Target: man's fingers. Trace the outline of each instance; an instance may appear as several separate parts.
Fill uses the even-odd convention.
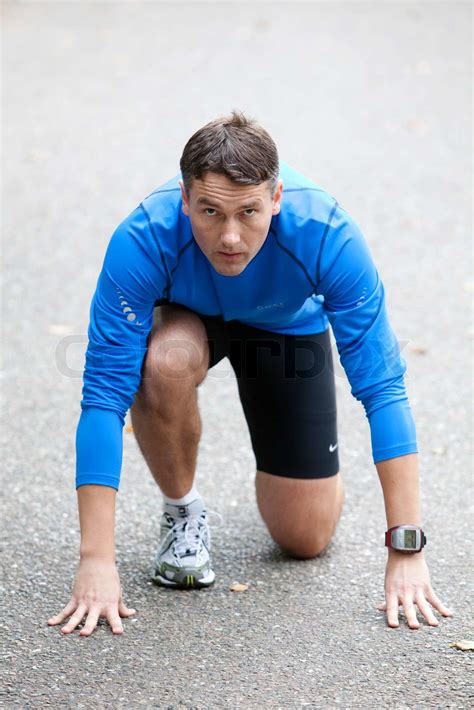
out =
[[[110,608],[107,612],[107,620],[108,620],[113,632],[118,634],[123,633],[123,628],[121,620],[116,608]]]
[[[419,610],[431,626],[438,626],[438,621],[433,613],[432,609],[427,602],[422,592],[418,591],[417,595],[415,600]]]
[[[390,627],[399,627],[398,614],[398,610],[399,606],[397,594],[393,593],[389,593],[386,597],[385,607],[387,614],[387,622]]]
[[[137,612],[136,611],[135,609],[126,607],[122,600],[121,600],[119,604],[119,609],[118,609],[120,617],[128,617],[133,615]]]
[[[453,612],[443,605],[443,604],[436,595],[431,588],[426,592],[426,597],[430,604],[444,616],[449,617],[453,615]]]
[[[420,625],[416,615],[416,611],[412,599],[405,597],[402,602],[403,603],[403,607],[409,628],[418,629]]]
[[[88,609],[85,603],[79,604],[71,600],[67,606],[57,615],[48,619],[48,624],[52,625],[61,623],[66,618],[72,615],[68,622],[60,629],[64,633],[69,633],[75,629],[81,622],[85,615],[88,614],[83,628],[80,632],[80,636],[89,636],[95,629],[100,616],[100,608],[98,607]],[[121,621],[121,617],[126,618],[136,614],[136,609],[126,607],[122,600],[117,608],[107,610],[106,617],[109,622],[113,632],[118,634],[123,633],[123,626]]]
[[[76,611],[72,616],[65,626],[61,628],[61,632],[66,633],[70,633],[82,620],[84,616],[87,611],[87,607],[84,603],[80,603]]]
[[[71,599],[67,606],[62,609],[58,614],[50,618],[47,623],[50,625],[55,625],[60,623],[71,614],[76,609],[78,605],[75,601]]]
[[[89,610],[86,620],[86,622],[83,628],[79,633],[79,635],[84,636],[88,636],[92,633],[96,626],[100,615],[100,608],[96,607]]]

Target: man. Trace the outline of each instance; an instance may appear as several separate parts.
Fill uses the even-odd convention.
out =
[[[77,430],[77,489],[81,531],[80,563],[70,603],[48,623],[56,624],[71,616],[61,631],[68,634],[87,616],[81,635],[91,634],[100,616],[106,616],[115,634],[123,631],[121,619],[136,612],[124,606],[114,553],[114,508],[122,461],[122,427],[129,407],[138,444],[164,497],[160,542],[152,577],[160,584],[177,587],[208,586],[216,579],[211,562],[208,511],[193,482],[201,427],[196,394],[209,369],[227,355],[234,369],[257,463],[256,489],[258,508],[274,541],[295,558],[316,557],[329,543],[341,513],[343,490],[339,469],[334,378],[329,333],[330,324],[354,396],[363,403],[370,426],[373,459],[381,481],[386,506],[388,555],[385,586],[387,624],[398,627],[398,609],[402,604],[410,629],[419,627],[414,604],[431,626],[439,624],[430,605],[446,617],[452,614],[433,593],[424,557],[419,500],[416,431],[403,380],[406,367],[387,316],[383,286],[360,228],[331,195],[279,160],[274,141],[261,126],[235,111],[204,126],[186,144],[180,162],[181,173],[151,194],[120,224],[110,240],[91,306],[81,414]]]

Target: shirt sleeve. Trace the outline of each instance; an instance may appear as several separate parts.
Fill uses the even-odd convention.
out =
[[[404,382],[406,363],[402,357],[397,339],[390,324],[386,307],[384,286],[375,265],[367,243],[356,222],[347,212],[336,203],[321,243],[317,263],[317,293],[324,295],[323,306],[333,330],[341,362],[350,383],[352,395],[363,404],[370,426],[373,463],[418,451],[416,429]]]
[[[81,413],[76,432],[76,488],[85,484],[96,484],[110,486],[118,490],[123,455],[123,428],[127,411],[132,404],[141,380],[141,369],[147,349],[147,340],[153,324],[153,311],[156,300],[162,298],[166,283],[166,268],[158,250],[154,250],[146,215],[140,205],[115,231],[109,242],[91,303],[81,403]]]

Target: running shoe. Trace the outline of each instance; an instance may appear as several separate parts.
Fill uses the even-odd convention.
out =
[[[211,535],[208,514],[202,498],[198,498],[187,505],[180,506],[165,504],[160,524],[160,545],[155,559],[152,580],[158,584],[164,586],[184,589],[205,587],[211,585],[215,579],[215,574],[211,566],[210,552],[211,548]],[[223,522],[222,516],[214,511],[209,511],[210,514],[218,515],[219,525]]]

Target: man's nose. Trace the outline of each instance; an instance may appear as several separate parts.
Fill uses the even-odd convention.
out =
[[[224,228],[224,230],[221,235],[221,240],[223,245],[227,247],[232,247],[240,243],[240,237],[239,233],[234,226],[229,225],[229,226]]]

